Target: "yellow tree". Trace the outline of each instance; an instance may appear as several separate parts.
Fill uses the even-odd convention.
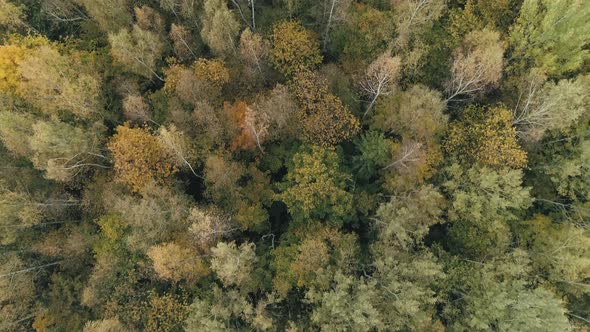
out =
[[[313,144],[325,147],[331,147],[340,143],[356,135],[359,130],[359,121],[342,103],[340,99],[334,95],[328,92],[327,82],[319,78],[317,74],[310,72],[297,74],[294,84],[294,94],[299,104],[299,108],[296,115],[301,127],[301,134],[305,140]]]
[[[272,37],[271,60],[275,67],[285,76],[290,77],[296,73],[301,71],[313,69],[321,63],[322,59],[317,38],[312,32],[304,28],[301,23],[293,21],[285,21],[274,25]]]
[[[153,181],[160,182],[171,176],[177,171],[177,166],[176,157],[171,150],[163,146],[158,138],[150,133],[147,128],[131,128],[127,125],[117,127],[116,133],[111,139],[107,146],[112,153],[114,158],[114,168],[119,181],[129,186],[133,191],[138,192],[148,184]]]
[[[502,108],[480,108],[472,106],[463,111],[462,119],[451,124],[447,139],[443,145],[447,152],[456,155],[464,161],[476,161],[484,165],[499,168],[503,167],[522,168],[527,164],[527,155],[518,144],[516,130],[512,125],[512,112]]]

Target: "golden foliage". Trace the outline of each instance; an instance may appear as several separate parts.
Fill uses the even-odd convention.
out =
[[[500,168],[500,167],[523,168],[527,162],[527,153],[522,150],[517,141],[516,130],[512,125],[513,114],[508,110],[498,107],[487,109],[483,109],[475,107],[468,107],[464,112],[462,121],[455,122],[450,126],[448,137],[443,146],[448,153],[455,154],[461,159],[469,161],[476,161],[484,165]]]
[[[114,156],[114,167],[118,181],[124,183],[130,187],[132,191],[138,192],[148,184],[153,181],[159,182],[164,180],[172,175],[177,171],[175,159],[168,149],[164,148],[160,143],[157,137],[151,135],[147,128],[131,128],[126,124],[117,128],[117,132],[111,139],[107,146]]]
[[[299,72],[312,69],[321,63],[322,57],[319,47],[319,42],[313,32],[305,29],[301,23],[294,21],[284,21],[273,26],[271,57],[271,61],[278,70],[286,76],[289,77]]]
[[[327,83],[318,77],[316,73],[306,72],[298,74],[295,80],[294,88],[295,96],[299,105],[299,109],[297,112],[297,118],[301,127],[301,134],[305,140],[313,144],[325,147],[331,147],[356,135],[360,128],[358,119],[344,106],[339,98],[328,92]]]
[[[147,253],[153,263],[154,269],[159,277],[165,280],[169,280],[177,282],[182,281],[186,281],[190,283],[194,282],[199,278],[206,275],[208,271],[207,267],[204,262],[195,250],[175,243],[165,243],[160,245],[152,246]]]
[[[207,59],[201,58],[196,60],[193,66],[194,71],[197,78],[198,79],[219,87],[229,82],[230,77],[229,72],[225,65],[224,61],[217,59]]]

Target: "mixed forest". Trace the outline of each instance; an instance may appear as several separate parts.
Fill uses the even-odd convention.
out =
[[[590,0],[0,0],[0,331],[73,331],[96,332],[151,331],[590,331]]]

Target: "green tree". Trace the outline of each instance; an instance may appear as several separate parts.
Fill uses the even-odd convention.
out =
[[[374,282],[367,282],[362,279],[358,279],[340,274],[336,274],[334,287],[328,291],[320,293],[309,293],[305,296],[311,299],[318,298],[319,305],[314,310],[311,315],[311,321],[322,331],[346,331],[350,330],[359,331],[368,331],[384,329],[385,325],[383,322],[382,313],[377,310],[372,302],[379,294]]]
[[[590,237],[587,230],[572,223],[556,223],[546,216],[538,215],[533,219],[515,224],[516,232],[521,247],[529,251],[533,268],[538,274],[554,284],[558,290],[577,295],[590,292],[584,281],[590,276],[590,261],[589,257]]]
[[[228,56],[236,52],[236,45],[240,26],[238,21],[228,8],[226,2],[221,0],[205,0],[203,8],[204,12],[202,19],[202,23],[201,36],[214,53],[220,56]]]
[[[520,89],[519,95],[520,99],[515,108],[513,122],[518,128],[519,136],[528,141],[538,141],[544,136],[546,132],[551,130],[565,132],[577,121],[586,114],[590,100],[585,92],[590,86],[590,76],[580,76],[573,80],[564,79],[557,82],[545,82],[546,76],[533,71],[525,79]]]
[[[486,167],[475,166],[469,169],[462,169],[458,164],[453,164],[444,170],[446,181],[441,185],[449,198],[448,218],[453,224],[450,231],[450,235],[454,251],[470,257],[478,257],[482,258],[502,254],[510,244],[510,233],[506,222],[517,218],[516,213],[529,207],[532,202],[529,192],[529,188],[522,188],[522,171],[503,168],[496,171]]]
[[[157,33],[152,31],[142,29],[139,25],[135,24],[130,32],[127,28],[122,29],[117,32],[110,32],[108,37],[111,48],[110,53],[116,62],[122,65],[131,72],[149,78],[154,76],[163,81],[157,72],[157,64],[161,57],[164,50],[164,43],[161,36]]]
[[[509,42],[512,56],[516,61],[514,69],[518,72],[532,67],[540,69],[551,76],[560,76],[578,70],[589,57],[589,52],[585,47],[590,41],[590,25],[586,18],[590,13],[590,3],[586,0],[579,1],[565,0],[558,1],[538,0],[525,0],[520,9],[520,14],[511,31]]]
[[[127,28],[132,22],[131,6],[128,0],[73,0],[84,6],[89,15],[95,20],[98,25],[103,31],[112,32]]]
[[[290,164],[285,183],[281,183],[281,193],[276,197],[286,204],[292,217],[298,222],[310,222],[314,220],[323,220],[331,223],[340,224],[354,219],[352,203],[352,195],[348,192],[350,176],[340,169],[340,161],[338,156],[335,152],[318,147],[312,147],[300,151],[294,155]]]
[[[445,302],[444,316],[452,322],[450,328],[460,330],[487,331],[494,328],[498,330],[547,331],[570,331],[571,327],[566,316],[566,311],[561,301],[552,292],[541,287],[535,287],[526,279],[529,272],[528,258],[524,252],[517,250],[506,258],[489,261],[485,263],[469,262],[456,263],[451,266],[448,287],[449,296]]]
[[[414,85],[407,90],[393,94],[385,98],[382,103],[378,103],[376,109],[376,113],[371,120],[372,126],[387,132],[392,132],[405,138],[427,143],[431,142],[441,135],[446,126],[448,116],[443,113],[446,107],[441,94],[422,85]]]
[[[95,147],[100,146],[102,129],[98,124],[89,128],[75,127],[63,122],[51,121],[38,121],[32,127],[33,134],[29,139],[29,144],[33,153],[30,158],[35,168],[46,171],[45,176],[50,179],[61,181],[70,181],[76,175],[85,169],[92,168],[109,168],[106,163],[107,158],[99,153]]]
[[[353,156],[353,166],[357,176],[363,179],[369,179],[377,174],[377,172],[387,165],[391,160],[395,148],[395,144],[392,140],[385,138],[383,133],[376,131],[368,131],[359,138],[355,139],[354,143],[358,151],[358,155]]]

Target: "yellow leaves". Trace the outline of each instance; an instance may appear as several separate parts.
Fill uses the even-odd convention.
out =
[[[470,107],[464,111],[463,121],[457,122],[450,126],[448,137],[444,144],[444,148],[448,153],[455,154],[461,159],[476,161],[484,165],[500,168],[502,167],[521,168],[525,166],[527,162],[527,156],[526,152],[522,150],[517,141],[516,129],[512,127],[512,113],[506,109],[500,108],[482,109],[474,107]]]
[[[160,245],[152,246],[147,253],[153,263],[154,269],[160,278],[177,282],[182,281],[193,282],[208,273],[208,268],[196,250],[174,243],[165,243]]]
[[[304,28],[299,22],[291,21],[284,21],[275,25],[273,29],[272,41],[271,58],[272,62],[277,69],[286,76],[290,77],[296,73],[303,71],[312,69],[321,63],[322,59],[317,38],[312,32]]]
[[[146,185],[154,181],[160,182],[177,172],[175,158],[170,152],[170,150],[163,147],[157,137],[150,134],[148,130],[144,128],[131,128],[126,125],[117,127],[117,132],[111,139],[107,146],[114,156],[115,165],[114,167],[118,181],[124,183],[130,187],[132,191],[137,192],[141,191]]]
[[[196,61],[193,66],[197,79],[208,82],[216,86],[221,86],[229,82],[229,72],[225,65],[224,61],[217,59],[205,59],[201,58]]]
[[[18,68],[20,63],[26,55],[31,53],[35,47],[48,44],[48,40],[43,37],[19,37],[16,36],[9,38],[8,43],[4,45],[0,45],[0,92],[12,94],[16,93],[16,89],[18,86],[20,79]]]
[[[360,127],[358,119],[344,106],[339,98],[329,93],[326,82],[322,80],[315,74],[310,72],[298,74],[295,80],[294,88],[295,96],[299,104],[299,109],[296,115],[302,130],[301,134],[305,140],[317,145],[330,148],[355,135],[359,131]]]

